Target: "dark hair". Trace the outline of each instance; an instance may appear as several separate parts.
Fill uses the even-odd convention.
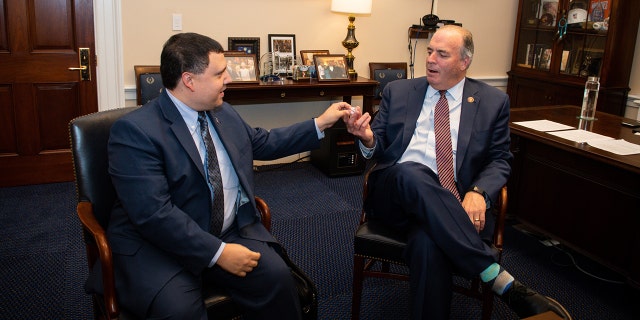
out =
[[[183,72],[190,72],[196,74],[202,74],[209,65],[209,54],[212,52],[219,53],[223,52],[223,48],[217,41],[206,36],[195,33],[181,33],[171,36],[164,45],[162,50],[160,68],[163,84],[168,89],[174,89],[177,85],[180,78]]]

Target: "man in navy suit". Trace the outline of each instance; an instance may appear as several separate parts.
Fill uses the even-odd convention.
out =
[[[551,310],[566,319],[570,318],[568,312],[554,300],[543,296],[519,283],[497,263],[497,253],[487,242],[493,232],[490,214],[485,214],[497,198],[498,192],[507,181],[510,171],[509,101],[506,94],[486,84],[466,77],[466,72],[473,58],[473,42],[471,33],[464,28],[450,25],[440,28],[431,38],[427,51],[427,77],[423,78],[393,81],[384,88],[379,112],[370,126],[371,115],[356,111],[347,122],[348,130],[360,139],[360,147],[365,158],[374,158],[377,163],[369,177],[368,197],[364,205],[370,219],[380,220],[408,234],[408,244],[404,255],[410,269],[411,319],[448,319],[452,293],[452,271],[470,277],[479,276],[493,288],[521,318]],[[436,163],[436,129],[434,111],[442,95],[448,104],[449,124],[445,134],[451,136],[450,163],[452,173],[451,188],[447,189],[440,181],[439,172],[446,172]]]
[[[225,86],[231,82],[221,44],[210,38],[193,32],[173,35],[164,45],[161,56],[161,76],[166,88],[158,98],[119,119],[112,127],[108,146],[110,174],[119,200],[113,209],[107,233],[112,247],[116,286],[120,304],[140,317],[155,319],[207,319],[202,297],[203,283],[227,288],[235,301],[247,310],[246,319],[300,319],[301,315],[297,292],[289,269],[279,254],[280,247],[260,221],[254,197],[253,159],[270,160],[316,148],[325,130],[341,118],[347,119],[350,106],[346,103],[334,103],[319,117],[286,127],[269,130],[250,127],[231,106],[223,101]],[[216,150],[224,190],[214,189],[207,179],[207,170],[204,165],[207,150],[198,120],[198,111],[204,111],[207,124]],[[209,231],[214,196],[221,191],[224,196],[224,220],[219,235]],[[100,292],[100,283],[94,275],[88,285]]]

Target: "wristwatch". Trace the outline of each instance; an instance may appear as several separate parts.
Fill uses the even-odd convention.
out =
[[[486,207],[488,210],[491,206],[491,200],[486,192],[478,186],[474,185],[468,192],[474,192],[478,193],[484,197],[486,203]]]
[[[475,192],[480,194],[484,196],[482,197],[488,198],[486,192],[484,190],[477,186],[473,186],[469,191]]]

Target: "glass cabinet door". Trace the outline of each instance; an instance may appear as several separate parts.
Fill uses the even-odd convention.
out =
[[[538,72],[546,72],[579,77],[600,76],[601,63],[606,44],[611,3],[616,0],[522,0],[523,4],[521,14],[518,41],[516,49],[516,67],[534,70]]]
[[[567,24],[566,29],[566,33],[563,38],[559,43],[562,47],[562,66],[559,71],[564,74],[582,77],[595,76],[599,76],[607,38],[609,23],[610,9],[614,0],[574,0],[568,2],[566,17]]]
[[[516,57],[517,67],[547,71],[551,70],[551,62],[554,52],[554,41],[557,29],[556,27],[560,14],[559,0],[523,0],[522,14],[520,26]]]

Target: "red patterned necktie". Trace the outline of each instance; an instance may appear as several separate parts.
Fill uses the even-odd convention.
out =
[[[454,168],[450,126],[448,102],[446,98],[446,90],[439,90],[440,98],[435,106],[434,116],[435,146],[436,150],[436,162],[438,175],[441,185],[453,193],[460,202],[461,199],[459,193],[456,187],[454,176]]]
[[[201,111],[198,114],[198,121],[200,128],[200,133],[205,145],[206,152],[205,159],[205,166],[207,170],[207,176],[213,192],[211,219],[210,224],[210,232],[214,235],[219,236],[222,229],[224,217],[224,201],[222,180],[216,152],[211,135],[210,135],[208,123],[205,112]]]

